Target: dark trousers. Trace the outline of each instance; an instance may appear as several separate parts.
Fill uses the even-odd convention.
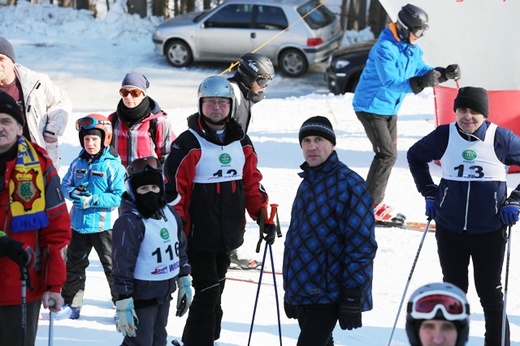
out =
[[[136,337],[130,337],[126,336],[123,341],[122,346],[141,346],[145,345],[154,346],[163,346],[167,345],[167,333],[166,329],[170,306],[170,300],[166,300],[166,302],[140,308],[134,308],[139,321],[137,328]]]
[[[196,251],[189,249],[188,256],[191,267],[192,285],[195,291],[194,297],[187,318],[182,338],[184,346],[213,346],[215,341],[220,337],[221,323],[223,312],[221,306],[221,297],[225,284],[225,276],[230,263],[230,258],[228,253],[224,252],[210,252]]]
[[[375,155],[371,164],[366,180],[368,190],[372,198],[374,205],[381,203],[385,196],[385,192],[391,172],[397,158],[397,116],[384,116],[363,112],[355,112],[358,118],[364,127],[366,134],[372,145]]]
[[[486,328],[485,341],[485,346],[501,346],[503,307],[503,297],[501,279],[502,268],[504,259],[506,241],[502,230],[476,235],[459,234],[447,230],[437,225],[436,230],[439,257],[443,275],[443,281],[451,283],[461,288],[464,292],[468,292],[468,268],[471,257],[473,265],[475,287],[483,308]],[[506,319],[506,345],[509,345],[509,324]]]
[[[317,304],[315,305],[305,305],[296,307],[296,313],[300,330],[300,334],[298,338],[297,346],[334,346],[332,335],[334,329],[338,318],[338,304]]]
[[[66,261],[67,273],[67,279],[65,284],[62,289],[62,295],[66,304],[73,306],[82,306],[86,277],[86,270],[89,265],[89,254],[94,247],[99,257],[101,263],[111,291],[111,298],[114,303],[117,299],[117,294],[112,290],[113,283],[112,274],[112,230],[90,234],[82,234],[73,230],[71,241],[67,249]]]
[[[0,306],[0,346],[6,346],[21,345],[22,335],[22,322],[21,305],[16,305],[12,306]],[[26,330],[25,334],[26,346],[34,346],[37,332],[41,300],[37,300],[37,301],[26,303]]]

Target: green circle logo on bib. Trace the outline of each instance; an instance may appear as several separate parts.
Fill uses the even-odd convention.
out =
[[[161,238],[165,240],[169,239],[169,233],[167,229],[168,228],[162,228],[160,232],[160,234]]]
[[[472,161],[476,159],[477,158],[477,154],[474,150],[470,149],[465,149],[462,154],[462,158],[465,160]]]
[[[231,160],[231,156],[229,155],[230,154],[224,153],[219,156],[219,162],[223,164],[230,164]]]

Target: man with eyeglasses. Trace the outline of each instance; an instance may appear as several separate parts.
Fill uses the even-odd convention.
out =
[[[406,219],[405,215],[397,212],[388,204],[384,202],[385,193],[392,170],[397,158],[397,114],[403,102],[405,96],[410,93],[418,94],[426,88],[435,86],[450,79],[456,80],[460,78],[460,68],[455,63],[444,68],[440,67],[434,68],[424,63],[423,58],[423,52],[417,44],[418,40],[423,36],[429,27],[427,14],[423,9],[407,3],[399,12],[397,22],[389,24],[387,28],[382,31],[377,42],[371,50],[353,97],[353,107],[373,147],[374,155],[366,180],[373,202],[376,220],[379,224],[388,225],[403,225]]]
[[[166,199],[171,204],[179,196],[175,208],[184,222],[188,243],[188,255],[195,294],[186,322],[182,338],[184,346],[213,346],[215,341],[220,338],[222,316],[221,299],[225,284],[227,271],[230,264],[230,252],[243,244],[246,220],[245,215],[246,210],[253,220],[260,222],[260,214],[268,204],[268,196],[261,184],[262,175],[257,167],[258,159],[251,141],[240,126],[232,117],[234,113],[236,99],[230,83],[223,77],[214,76],[205,79],[200,85],[198,91],[198,113],[191,115],[188,119],[188,130],[184,131],[172,144],[172,149],[164,164],[164,170],[167,181],[166,188]],[[264,231],[264,239],[269,244],[273,244],[276,236],[275,224],[269,224],[264,218],[264,224],[260,224]]]
[[[55,167],[59,172],[60,164],[60,158],[58,138],[63,135],[68,121],[69,116],[72,112],[72,103],[66,92],[57,86],[46,74],[35,72],[20,64],[15,62],[15,53],[11,43],[6,39],[0,36],[0,91],[7,93],[16,101],[22,112],[24,119],[23,137],[45,148]]]
[[[273,65],[269,58],[259,53],[247,53],[240,57],[238,67],[236,73],[228,80],[232,85],[236,99],[236,109],[234,118],[240,125],[247,134],[252,117],[252,106],[264,99],[264,91],[272,80],[275,73]],[[255,269],[261,267],[262,262],[251,258],[243,249],[238,249],[231,252],[231,267],[237,267],[241,269]]]
[[[150,84],[147,78],[143,74],[133,71],[124,76],[119,92],[121,99],[118,104],[116,112],[110,114],[108,118],[112,122],[114,130],[114,134],[111,145],[116,151],[120,155],[122,164],[126,167],[131,162],[136,159],[151,156],[158,158],[162,164],[170,151],[171,142],[176,139],[166,113],[162,110],[158,103],[147,94],[147,90]]]
[[[420,287],[411,295],[407,305],[406,328],[407,335],[411,346],[463,346],[467,344],[469,333],[469,321],[470,309],[466,296],[463,291],[454,285],[449,283],[431,283]]]
[[[453,283],[467,293],[469,284],[468,273],[468,266],[471,260],[473,267],[475,287],[483,309],[486,328],[485,337],[485,344],[489,346],[500,345],[509,345],[509,324],[507,319],[504,327],[502,321],[505,316],[501,277],[508,231],[519,219],[520,201],[520,184],[507,196],[507,170],[509,165],[520,165],[520,137],[511,131],[488,121],[489,111],[487,89],[468,86],[459,89],[453,105],[456,121],[449,124],[441,125],[410,148],[407,154],[408,163],[418,191],[425,197],[426,215],[436,221],[436,234],[438,253],[444,281]],[[442,177],[439,184],[435,184],[430,173],[428,164],[434,160],[441,161]],[[503,337],[506,344],[500,343]]]

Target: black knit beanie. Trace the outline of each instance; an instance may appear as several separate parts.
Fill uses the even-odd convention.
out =
[[[463,87],[458,90],[457,96],[454,101],[454,105],[453,109],[455,113],[457,108],[469,108],[482,114],[487,118],[489,115],[488,94],[486,89],[478,87]]]
[[[302,140],[308,136],[317,136],[325,138],[329,141],[334,145],[336,145],[336,137],[331,123],[326,117],[320,116],[315,116],[306,120],[302,125],[299,131],[299,142],[301,147]]]
[[[20,125],[24,126],[25,122],[25,119],[23,115],[20,107],[12,97],[6,93],[0,91],[0,113],[5,113],[11,115]]]

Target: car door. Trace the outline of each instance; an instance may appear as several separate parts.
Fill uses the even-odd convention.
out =
[[[288,31],[278,36],[275,36],[288,27],[289,23],[283,9],[279,6],[257,5],[255,8],[253,39],[253,49],[259,49],[258,52],[267,56],[273,61],[276,61],[276,55],[278,48],[282,43],[287,41],[288,36],[292,36]]]
[[[197,40],[197,49],[202,60],[230,60],[238,59],[242,55],[252,51],[252,38],[251,38],[253,14],[253,4],[223,4],[220,9],[204,21],[203,27]]]

